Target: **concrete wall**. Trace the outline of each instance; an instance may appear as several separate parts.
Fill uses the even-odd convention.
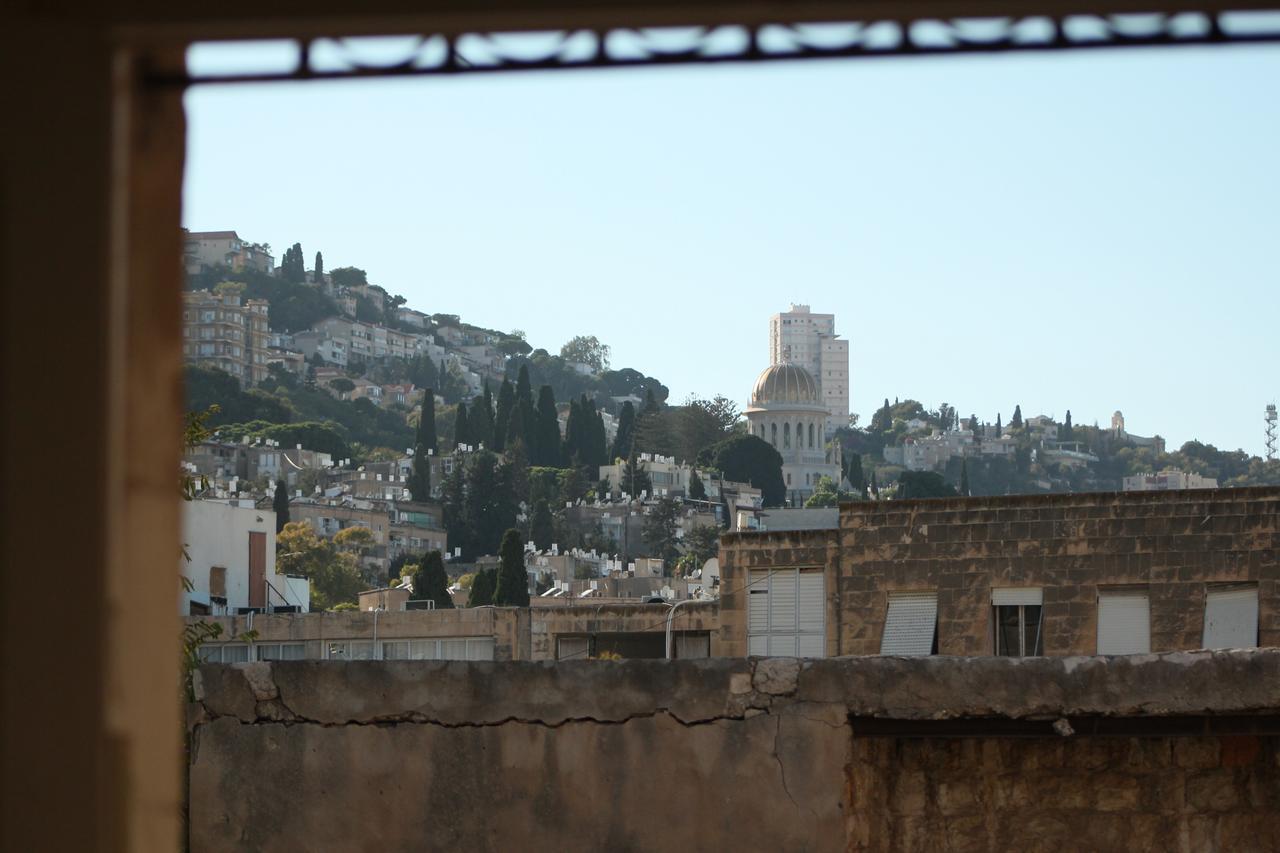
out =
[[[803,662],[786,658],[544,663],[379,662],[219,665],[202,667],[189,717],[192,738],[190,834],[192,851],[549,850],[994,850],[1273,850],[1280,846],[1280,649],[1119,658],[959,659],[852,658]]]
[[[668,605],[589,605],[585,604],[571,607],[448,609],[444,610],[379,611],[376,622],[377,640],[478,637],[493,637],[495,661],[555,660],[557,639],[562,636],[621,635],[650,634],[657,643],[664,637]],[[221,641],[233,641],[252,629],[258,642],[307,642],[307,659],[320,659],[323,641],[375,639],[374,613],[344,611],[244,616],[193,617],[186,622],[211,621],[222,626]],[[673,616],[673,633],[705,633],[710,635],[710,655],[719,656],[718,606],[715,602],[682,604]]]
[[[1280,645],[1280,488],[1145,493],[1107,493],[854,503],[842,506],[838,533],[823,531],[727,535],[722,541],[722,646],[726,654],[745,654],[745,595],[740,593],[748,568],[825,565],[828,655],[878,654],[890,591],[936,591],[938,596],[938,652],[945,655],[993,654],[991,598],[992,587],[1043,587],[1043,649],[1049,655],[1093,654],[1096,650],[1098,589],[1132,584],[1149,587],[1152,651],[1195,649],[1201,647],[1206,584],[1250,581],[1258,585],[1260,646]]]

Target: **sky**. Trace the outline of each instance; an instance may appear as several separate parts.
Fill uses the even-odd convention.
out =
[[[1276,367],[1280,246],[1280,46],[1234,46],[652,68],[193,88],[185,95],[189,125],[183,223],[193,230],[235,229],[246,240],[271,243],[276,255],[300,241],[309,267],[319,249],[328,268],[353,265],[414,308],[501,330],[523,329],[532,345],[554,352],[574,335],[595,335],[612,347],[612,366],[637,368],[669,385],[672,401],[723,394],[743,404],[768,358],[768,318],[797,302],[836,316],[837,332],[850,341],[851,406],[865,425],[884,398],[910,398],[1007,423],[1013,410],[1106,425],[1119,408],[1131,433],[1263,452],[1263,406],[1280,396]]]

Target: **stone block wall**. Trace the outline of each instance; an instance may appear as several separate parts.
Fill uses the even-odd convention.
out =
[[[825,530],[784,534],[735,534],[722,541],[722,583],[728,591],[743,585],[746,567],[812,565],[825,548],[828,655],[878,654],[890,591],[934,591],[938,597],[938,652],[947,655],[993,654],[991,591],[996,586],[1043,588],[1043,648],[1047,655],[1094,654],[1096,648],[1098,590],[1131,585],[1147,587],[1150,604],[1151,647],[1154,652],[1201,647],[1206,584],[1250,582],[1258,584],[1260,646],[1280,644],[1280,488],[1252,488],[1170,492],[1100,493],[855,503],[842,506],[837,536]],[[727,654],[746,645],[745,597],[722,595],[722,646]]]
[[[1134,850],[1271,851],[1280,847],[1280,649],[1118,658],[978,658],[708,659],[692,661],[456,662],[300,662],[205,666],[197,673],[197,703],[190,707],[190,849],[195,853],[218,851],[582,851],[755,850],[837,851]]]
[[[743,533],[722,535],[719,555],[721,571],[719,641],[713,643],[713,653],[729,657],[747,656],[747,594],[748,573],[755,568],[833,566],[838,558],[838,537],[836,531],[828,530]],[[827,594],[827,624],[831,625],[838,616],[839,600]],[[827,652],[830,657],[839,654],[834,644],[832,632],[828,631]]]

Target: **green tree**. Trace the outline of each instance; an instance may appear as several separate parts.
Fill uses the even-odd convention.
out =
[[[415,600],[434,600],[436,609],[453,609],[453,602],[448,590],[448,580],[442,556],[437,549],[426,554],[414,576],[413,583]]]
[[[353,267],[341,267],[330,270],[330,277],[334,284],[341,287],[350,287],[368,285],[367,274],[364,270]]]
[[[314,264],[314,282],[319,285],[324,283],[324,263],[321,251],[316,252]]]
[[[1002,414],[998,413],[996,423],[996,438],[1002,437],[1004,433],[1001,419],[1001,415]]]
[[[512,422],[518,429],[509,426],[507,433],[507,443],[512,442],[517,436],[522,440],[530,460],[534,462],[534,427],[535,423],[532,387],[527,363],[520,365],[517,377],[514,405],[512,412]]]
[[[819,480],[813,492],[803,505],[807,508],[837,507],[842,497],[837,486],[830,477],[822,476]]]
[[[566,361],[580,363],[590,366],[594,372],[598,374],[609,370],[611,350],[609,346],[603,344],[594,336],[575,336],[560,349],[560,357]]]
[[[367,587],[357,567],[356,554],[337,550],[332,543],[319,538],[308,522],[289,522],[277,537],[277,571],[284,574],[300,575],[309,579],[311,586],[311,606],[313,610],[328,610],[343,602],[355,603],[359,592]]]
[[[691,470],[688,492],[689,498],[693,500],[706,500],[706,490],[702,480],[698,474],[697,469]]]
[[[467,525],[465,482],[465,468],[462,455],[455,455],[452,469],[444,478],[441,488],[441,495],[443,522],[447,535],[447,545],[448,549],[461,548],[469,548],[473,537]]]
[[[649,507],[643,523],[642,532],[645,541],[653,553],[663,560],[664,574],[669,575],[680,555],[677,545],[678,541],[677,537],[679,506],[673,498],[663,497]]]
[[[554,526],[551,512],[548,503],[545,499],[540,499],[536,504],[530,522],[530,538],[540,552],[549,550],[554,538]]]
[[[852,490],[862,499],[867,499],[867,485],[865,479],[861,453],[849,453],[846,470],[846,477]]]
[[[464,512],[464,525],[470,540],[462,544],[464,556],[471,558],[497,552],[502,532],[514,526],[517,502],[513,493],[511,466],[500,463],[500,458],[488,450],[470,454],[467,461]]]
[[[752,435],[735,435],[720,442],[710,448],[711,466],[720,471],[726,481],[745,482],[761,490],[763,504],[768,507],[781,506],[786,498],[786,487],[782,474],[782,457],[774,447],[759,437]]]
[[[683,539],[683,545],[687,554],[693,558],[694,568],[702,568],[706,561],[718,555],[720,531],[715,525],[696,525],[687,532]]]
[[[433,388],[426,387],[423,394],[416,436],[416,444],[425,450],[430,450],[433,454],[439,452],[437,439],[435,405],[435,394]]]
[[[289,497],[286,482],[282,479],[278,479],[275,484],[275,489],[273,497],[273,510],[276,516],[276,529],[277,535],[289,522]]]
[[[1022,428],[1024,425],[1020,405],[1015,405],[1015,410],[1009,425],[1011,429],[1015,429]]]
[[[474,444],[471,434],[467,409],[465,403],[459,402],[456,407],[454,431],[454,440],[455,448],[461,448],[465,445],[470,445]]]
[[[899,477],[899,488],[897,497],[901,499],[952,497],[957,495],[956,489],[946,482],[939,473],[929,471],[903,471]]]
[[[631,455],[624,464],[621,475],[620,484],[621,491],[633,499],[639,498],[642,492],[652,494],[652,486],[650,478],[643,463],[638,461],[633,447]]]
[[[489,386],[486,380],[482,395],[474,401],[468,420],[471,435],[476,445],[482,445],[487,448],[493,449],[494,423],[493,399]]]
[[[616,435],[611,454],[611,462],[620,459],[627,459],[631,456],[634,433],[636,415],[634,406],[630,401],[626,401],[621,408],[618,419]]]
[[[506,447],[507,430],[511,419],[511,412],[514,401],[514,388],[509,380],[504,379],[497,397],[496,410],[494,420],[492,449],[496,452],[501,453],[505,451]]]
[[[962,458],[961,463],[961,469],[959,489],[960,495],[967,497],[971,495],[969,478],[967,464],[967,460]]]
[[[1074,440],[1072,418],[1070,410],[1066,410],[1065,421],[1060,432],[1060,439],[1063,441],[1070,441]]]
[[[561,467],[560,450],[561,440],[555,398],[552,388],[548,385],[543,385],[540,389],[535,415],[535,429],[530,454],[531,464],[552,467]]]
[[[486,569],[477,572],[471,584],[468,601],[468,607],[478,607],[494,604],[494,596],[497,584],[497,569]]]
[[[497,582],[493,597],[495,605],[523,607],[529,606],[528,578],[524,558],[524,544],[517,529],[508,529],[503,536],[499,551],[500,563],[497,572]]]

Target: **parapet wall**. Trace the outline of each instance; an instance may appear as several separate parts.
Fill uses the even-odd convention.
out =
[[[692,661],[454,662],[299,662],[202,667],[197,677],[198,702],[191,709],[190,837],[192,851],[585,850],[922,850],[955,849],[1280,850],[1280,649],[1113,658],[1004,659],[982,658],[705,659]]]

